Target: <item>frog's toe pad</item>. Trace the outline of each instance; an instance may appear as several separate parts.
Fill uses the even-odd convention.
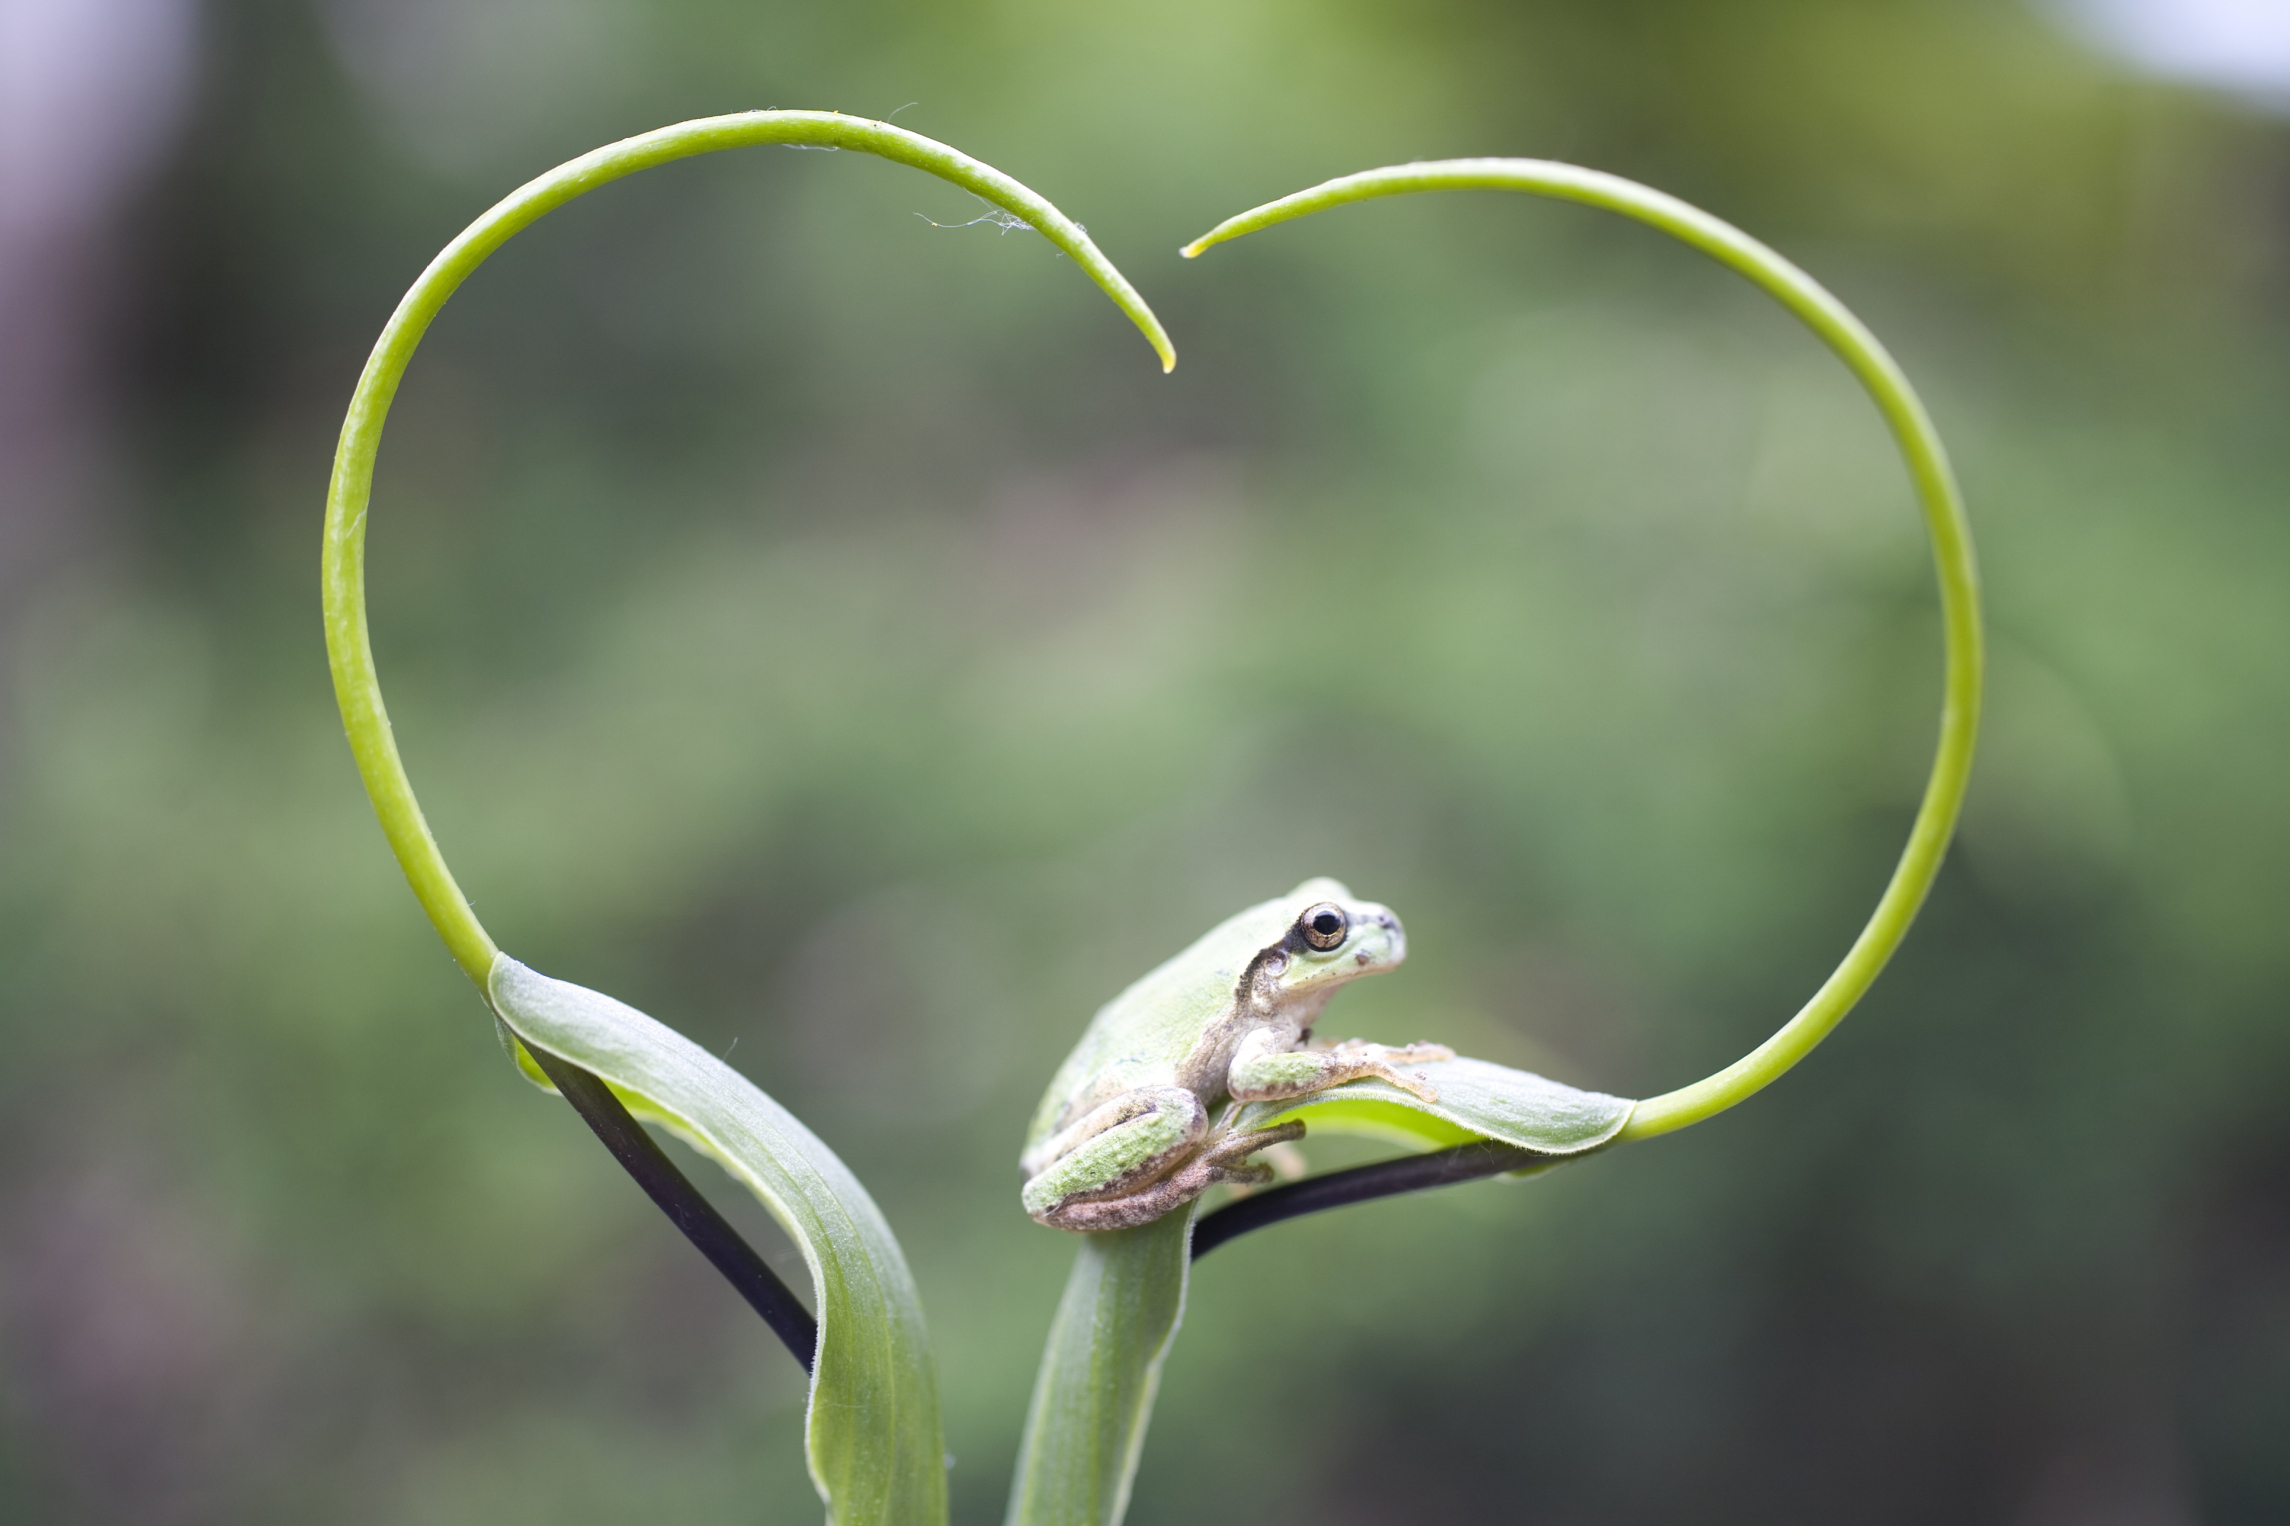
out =
[[[1255,1164],[1242,1166],[1218,1165],[1210,1167],[1208,1173],[1211,1182],[1250,1187],[1269,1185],[1275,1180],[1276,1174],[1270,1165]]]

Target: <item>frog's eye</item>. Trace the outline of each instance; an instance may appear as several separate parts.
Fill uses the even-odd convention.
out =
[[[1332,903],[1322,903],[1307,909],[1299,918],[1296,926],[1306,944],[1314,949],[1323,951],[1335,948],[1343,942],[1348,932],[1348,919],[1340,907]]]

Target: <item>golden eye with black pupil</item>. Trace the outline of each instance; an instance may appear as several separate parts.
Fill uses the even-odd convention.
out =
[[[1306,944],[1316,950],[1327,951],[1341,944],[1348,932],[1348,920],[1341,908],[1332,903],[1322,903],[1306,910],[1300,917],[1296,925]]]

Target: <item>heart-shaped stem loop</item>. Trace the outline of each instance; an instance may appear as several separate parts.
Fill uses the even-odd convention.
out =
[[[447,866],[411,788],[382,699],[369,636],[364,587],[364,547],[374,468],[389,407],[425,330],[458,286],[517,232],[582,194],[643,169],[710,152],[751,145],[792,144],[862,151],[937,175],[1032,225],[1090,275],[1151,341],[1166,370],[1174,366],[1174,348],[1143,299],[1075,222],[1042,197],[1004,173],[933,139],[881,122],[827,112],[761,111],[683,122],[608,145],[542,174],[495,205],[438,254],[398,304],[364,367],[344,424],[330,482],[322,565],[324,620],[335,690],[358,768],[395,854],[420,902],[462,969],[482,991],[498,951]]]
[[[1780,1030],[1741,1060],[1695,1083],[1638,1103],[1619,1140],[1653,1137],[1698,1122],[1747,1098],[1786,1072],[1823,1039],[1863,996],[1898,947],[1932,885],[1959,816],[1974,752],[1983,684],[1983,646],[1976,565],[1968,521],[1943,445],[1921,400],[1884,346],[1836,297],[1782,255],[1729,224],[1670,195],[1610,174],[1551,161],[1489,158],[1419,163],[1348,175],[1258,207],[1222,223],[1182,251],[1189,258],[1218,243],[1322,209],[1388,195],[1434,190],[1495,189],[1525,192],[1599,207],[1653,226],[1732,268],[1778,299],[1842,359],[1875,402],[1907,463],[1933,546],[1943,616],[1945,672],[1940,734],[1932,769],[1904,851],[1869,921],[1834,972]]]

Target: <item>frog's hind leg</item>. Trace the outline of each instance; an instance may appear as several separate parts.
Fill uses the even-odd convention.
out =
[[[1277,1126],[1228,1136],[1214,1143],[1161,1178],[1112,1196],[1091,1194],[1062,1203],[1048,1213],[1035,1215],[1040,1221],[1064,1229],[1089,1232],[1126,1228],[1152,1221],[1188,1203],[1215,1184],[1264,1185],[1274,1179],[1271,1167],[1241,1163],[1245,1156],[1270,1146],[1304,1137],[1305,1123],[1294,1120]]]
[[[1210,1125],[1204,1105],[1190,1089],[1172,1086],[1139,1090],[1110,1101],[1048,1141],[1042,1152],[1048,1162],[1026,1182],[1021,1198],[1028,1213],[1042,1223],[1071,1228],[1115,1228],[1148,1221],[1156,1212],[1112,1224],[1067,1224],[1068,1211],[1089,1202],[1109,1209],[1164,1173],[1205,1139]]]

